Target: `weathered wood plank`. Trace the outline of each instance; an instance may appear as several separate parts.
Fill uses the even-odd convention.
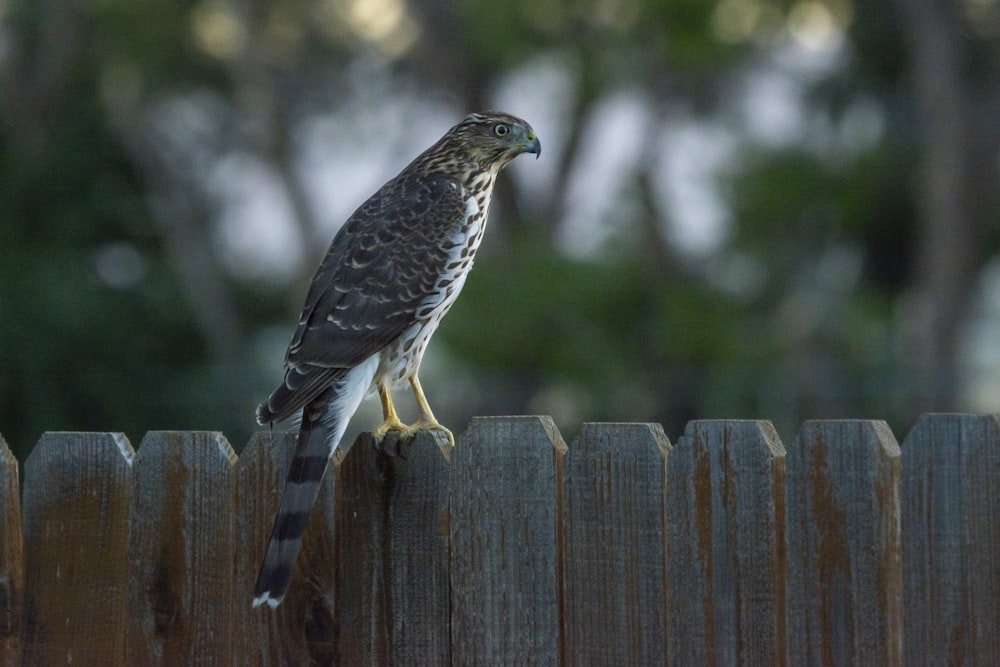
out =
[[[666,458],[671,446],[659,424],[584,423],[579,437],[573,442],[564,458],[561,535],[565,609],[562,665],[628,664],[633,665],[663,664],[666,658],[665,587],[665,498]]]
[[[24,612],[22,623],[22,663],[28,665],[83,664],[126,665],[121,629],[125,621],[129,564],[128,547],[133,449],[122,433],[45,433],[26,460],[23,506],[25,575]]]
[[[17,664],[20,651],[20,638],[24,580],[24,571],[20,493],[18,463],[4,439],[0,434],[0,664],[7,665]]]
[[[904,665],[1000,665],[1000,419],[996,416],[936,414],[922,416],[902,444],[903,496],[902,518],[903,532],[902,558],[904,577]]]
[[[784,535],[784,449],[770,421],[711,420],[690,422],[668,459],[667,503],[668,598],[669,658],[673,664],[725,665],[730,664],[782,665],[786,663],[786,586],[787,562]]]
[[[900,486],[901,478],[900,450],[888,426],[882,421],[806,421],[787,456],[787,536],[789,555],[789,659],[791,664],[859,665],[899,665],[901,658]]]
[[[557,549],[557,502],[565,444],[550,417],[543,417],[473,418],[469,431],[461,437],[452,453],[450,513],[452,614],[452,664],[550,665],[559,663],[559,641]]]
[[[132,564],[128,595],[129,613],[124,625],[127,663],[131,665],[178,665],[229,664],[233,663],[234,568],[236,545],[233,514],[236,456],[226,439],[218,432],[179,432],[153,431],[144,436],[134,463],[131,538],[127,547]]]
[[[390,456],[377,451],[369,434],[361,434],[345,456],[338,470],[339,506],[337,513],[338,548],[337,619],[341,639],[339,655],[342,664],[445,665],[450,663],[447,511],[449,470],[446,457],[449,447],[443,433],[420,432],[408,443],[385,445],[384,449],[398,448],[398,454]]]
[[[334,623],[334,557],[333,493],[335,476],[332,464],[324,478],[303,539],[303,546],[286,598],[276,610],[266,606],[255,609],[251,606],[252,590],[271,531],[295,445],[296,432],[256,432],[237,461],[237,540],[242,547],[237,552],[235,604],[237,640],[236,664],[250,665],[304,664],[333,665],[337,641]]]

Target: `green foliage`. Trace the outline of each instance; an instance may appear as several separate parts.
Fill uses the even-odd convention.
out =
[[[49,104],[23,116],[24,108],[3,108],[8,130],[0,139],[0,287],[0,343],[7,352],[0,358],[0,430],[15,449],[23,454],[45,429],[125,430],[134,439],[156,423],[164,427],[189,421],[181,410],[160,400],[160,386],[178,369],[205,363],[206,352],[176,281],[175,268],[166,261],[160,237],[148,209],[146,191],[129,157],[108,125],[99,92],[100,66],[112,41],[85,39],[81,59],[67,66],[65,88],[44,91],[49,97],[25,98]],[[131,249],[143,277],[136,284],[118,288],[103,283],[96,268],[100,253],[113,244]],[[65,28],[71,31],[92,24],[98,35],[123,29],[110,10],[125,10],[128,3],[94,7],[95,14]],[[142,27],[154,25],[155,11],[128,32],[137,38],[115,48],[136,46],[135,57],[152,57],[140,48],[159,44],[164,56],[168,34],[151,41]],[[30,22],[43,19],[21,7],[25,36],[41,29]],[[168,71],[160,62],[147,64],[151,73]],[[174,62],[177,74],[185,68]]]
[[[289,0],[253,5],[216,1],[105,0],[85,4],[41,0],[0,4],[0,339],[0,433],[23,454],[44,429],[123,430],[135,440],[151,427],[223,429],[238,447],[253,427],[252,408],[276,380],[281,350],[254,351],[273,329],[290,332],[304,290],[230,274],[218,260],[216,230],[221,208],[203,182],[209,170],[193,163],[233,152],[251,155],[290,185],[299,174],[303,119],[327,119],[355,95],[374,105],[410,104],[402,89],[460,108],[492,102],[499,80],[537,56],[555,54],[573,79],[559,100],[542,88],[525,92],[558,108],[544,160],[556,160],[559,174],[542,202],[526,201],[510,177],[476,269],[435,340],[478,377],[497,378],[508,394],[478,411],[525,410],[572,404],[564,419],[657,420],[676,435],[690,417],[772,417],[786,434],[802,417],[871,416],[907,423],[913,384],[899,347],[900,302],[913,292],[923,165],[912,68],[899,3],[809,3],[850,14],[842,63],[807,86],[804,112],[836,128],[860,98],[875,105],[883,130],[863,148],[805,141],[774,149],[741,138],[719,190],[732,223],[716,249],[687,257],[662,234],[674,214],[652,192],[659,163],[648,149],[616,193],[615,236],[598,259],[565,258],[555,247],[572,173],[591,146],[581,135],[602,103],[624,90],[642,102],[654,134],[682,117],[728,126],[738,106],[739,77],[768,61],[771,46],[788,35],[783,20],[803,2],[728,3],[772,18],[771,30],[721,39],[716,23],[723,3],[698,0],[477,0],[450,4],[386,2],[419,27],[415,43],[405,48],[377,31],[384,12],[361,25],[366,2]],[[189,140],[166,166],[147,120],[159,103],[196,94],[212,100],[215,126]],[[989,86],[990,58],[971,59],[961,68],[971,91]],[[996,53],[988,38],[956,31],[957,48],[978,57]],[[309,201],[295,209],[305,244],[326,245],[311,238]],[[191,250],[202,251],[215,272],[192,273]],[[315,266],[309,265],[288,282],[304,286]],[[196,232],[184,240],[172,234],[181,224]],[[995,232],[981,254],[997,250]],[[212,49],[203,39],[222,36]]]
[[[880,150],[869,152],[842,164],[831,164],[821,156],[802,151],[794,150],[762,155],[732,177],[730,187],[734,216],[742,222],[734,230],[733,245],[768,260],[774,279],[794,278],[793,267],[834,244],[844,244],[859,248],[865,255],[866,278],[877,283],[877,288],[897,293],[909,276],[909,261],[913,251],[913,208],[910,184],[916,179],[911,167],[902,167],[899,158]]]
[[[518,389],[526,392],[525,400],[546,386],[577,387],[587,402],[580,408],[590,420],[664,419],[665,415],[678,420],[701,410],[703,397],[692,386],[752,349],[756,343],[741,326],[741,306],[731,298],[710,288],[696,277],[668,271],[641,261],[638,256],[610,261],[574,261],[555,254],[542,238],[529,233],[501,256],[482,257],[439,335],[454,355],[471,365],[519,379]],[[735,396],[726,406],[736,409],[740,398]]]

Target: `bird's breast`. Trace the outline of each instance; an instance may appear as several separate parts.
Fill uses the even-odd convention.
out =
[[[395,342],[383,351],[379,375],[391,383],[397,383],[416,373],[426,347],[441,321],[459,295],[473,264],[476,253],[483,237],[492,188],[481,185],[475,188],[461,187],[461,193],[465,202],[464,213],[441,244],[443,263],[433,268],[435,275],[432,288],[421,302],[414,313],[415,321]],[[492,186],[491,180],[485,185]]]

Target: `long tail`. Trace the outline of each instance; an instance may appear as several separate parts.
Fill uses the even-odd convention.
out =
[[[371,384],[376,364],[366,362],[345,373],[341,379],[314,399],[304,408],[294,454],[288,472],[285,486],[269,541],[254,589],[253,607],[257,607],[265,603],[276,608],[282,601],[287,591],[302,542],[307,521],[332,454],[343,436],[349,421]]]
[[[295,450],[286,479],[285,486],[262,565],[255,585],[253,606],[257,607],[266,602],[273,607],[279,605],[287,590],[298,554],[311,508],[314,502],[327,467],[332,449],[329,439],[330,433],[323,426],[321,417],[330,401],[329,390],[305,408]]]

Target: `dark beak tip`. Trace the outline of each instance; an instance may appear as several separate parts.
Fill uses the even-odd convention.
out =
[[[536,156],[536,160],[540,157],[541,151],[541,147],[540,142],[536,137],[528,144],[528,151],[534,153]]]

